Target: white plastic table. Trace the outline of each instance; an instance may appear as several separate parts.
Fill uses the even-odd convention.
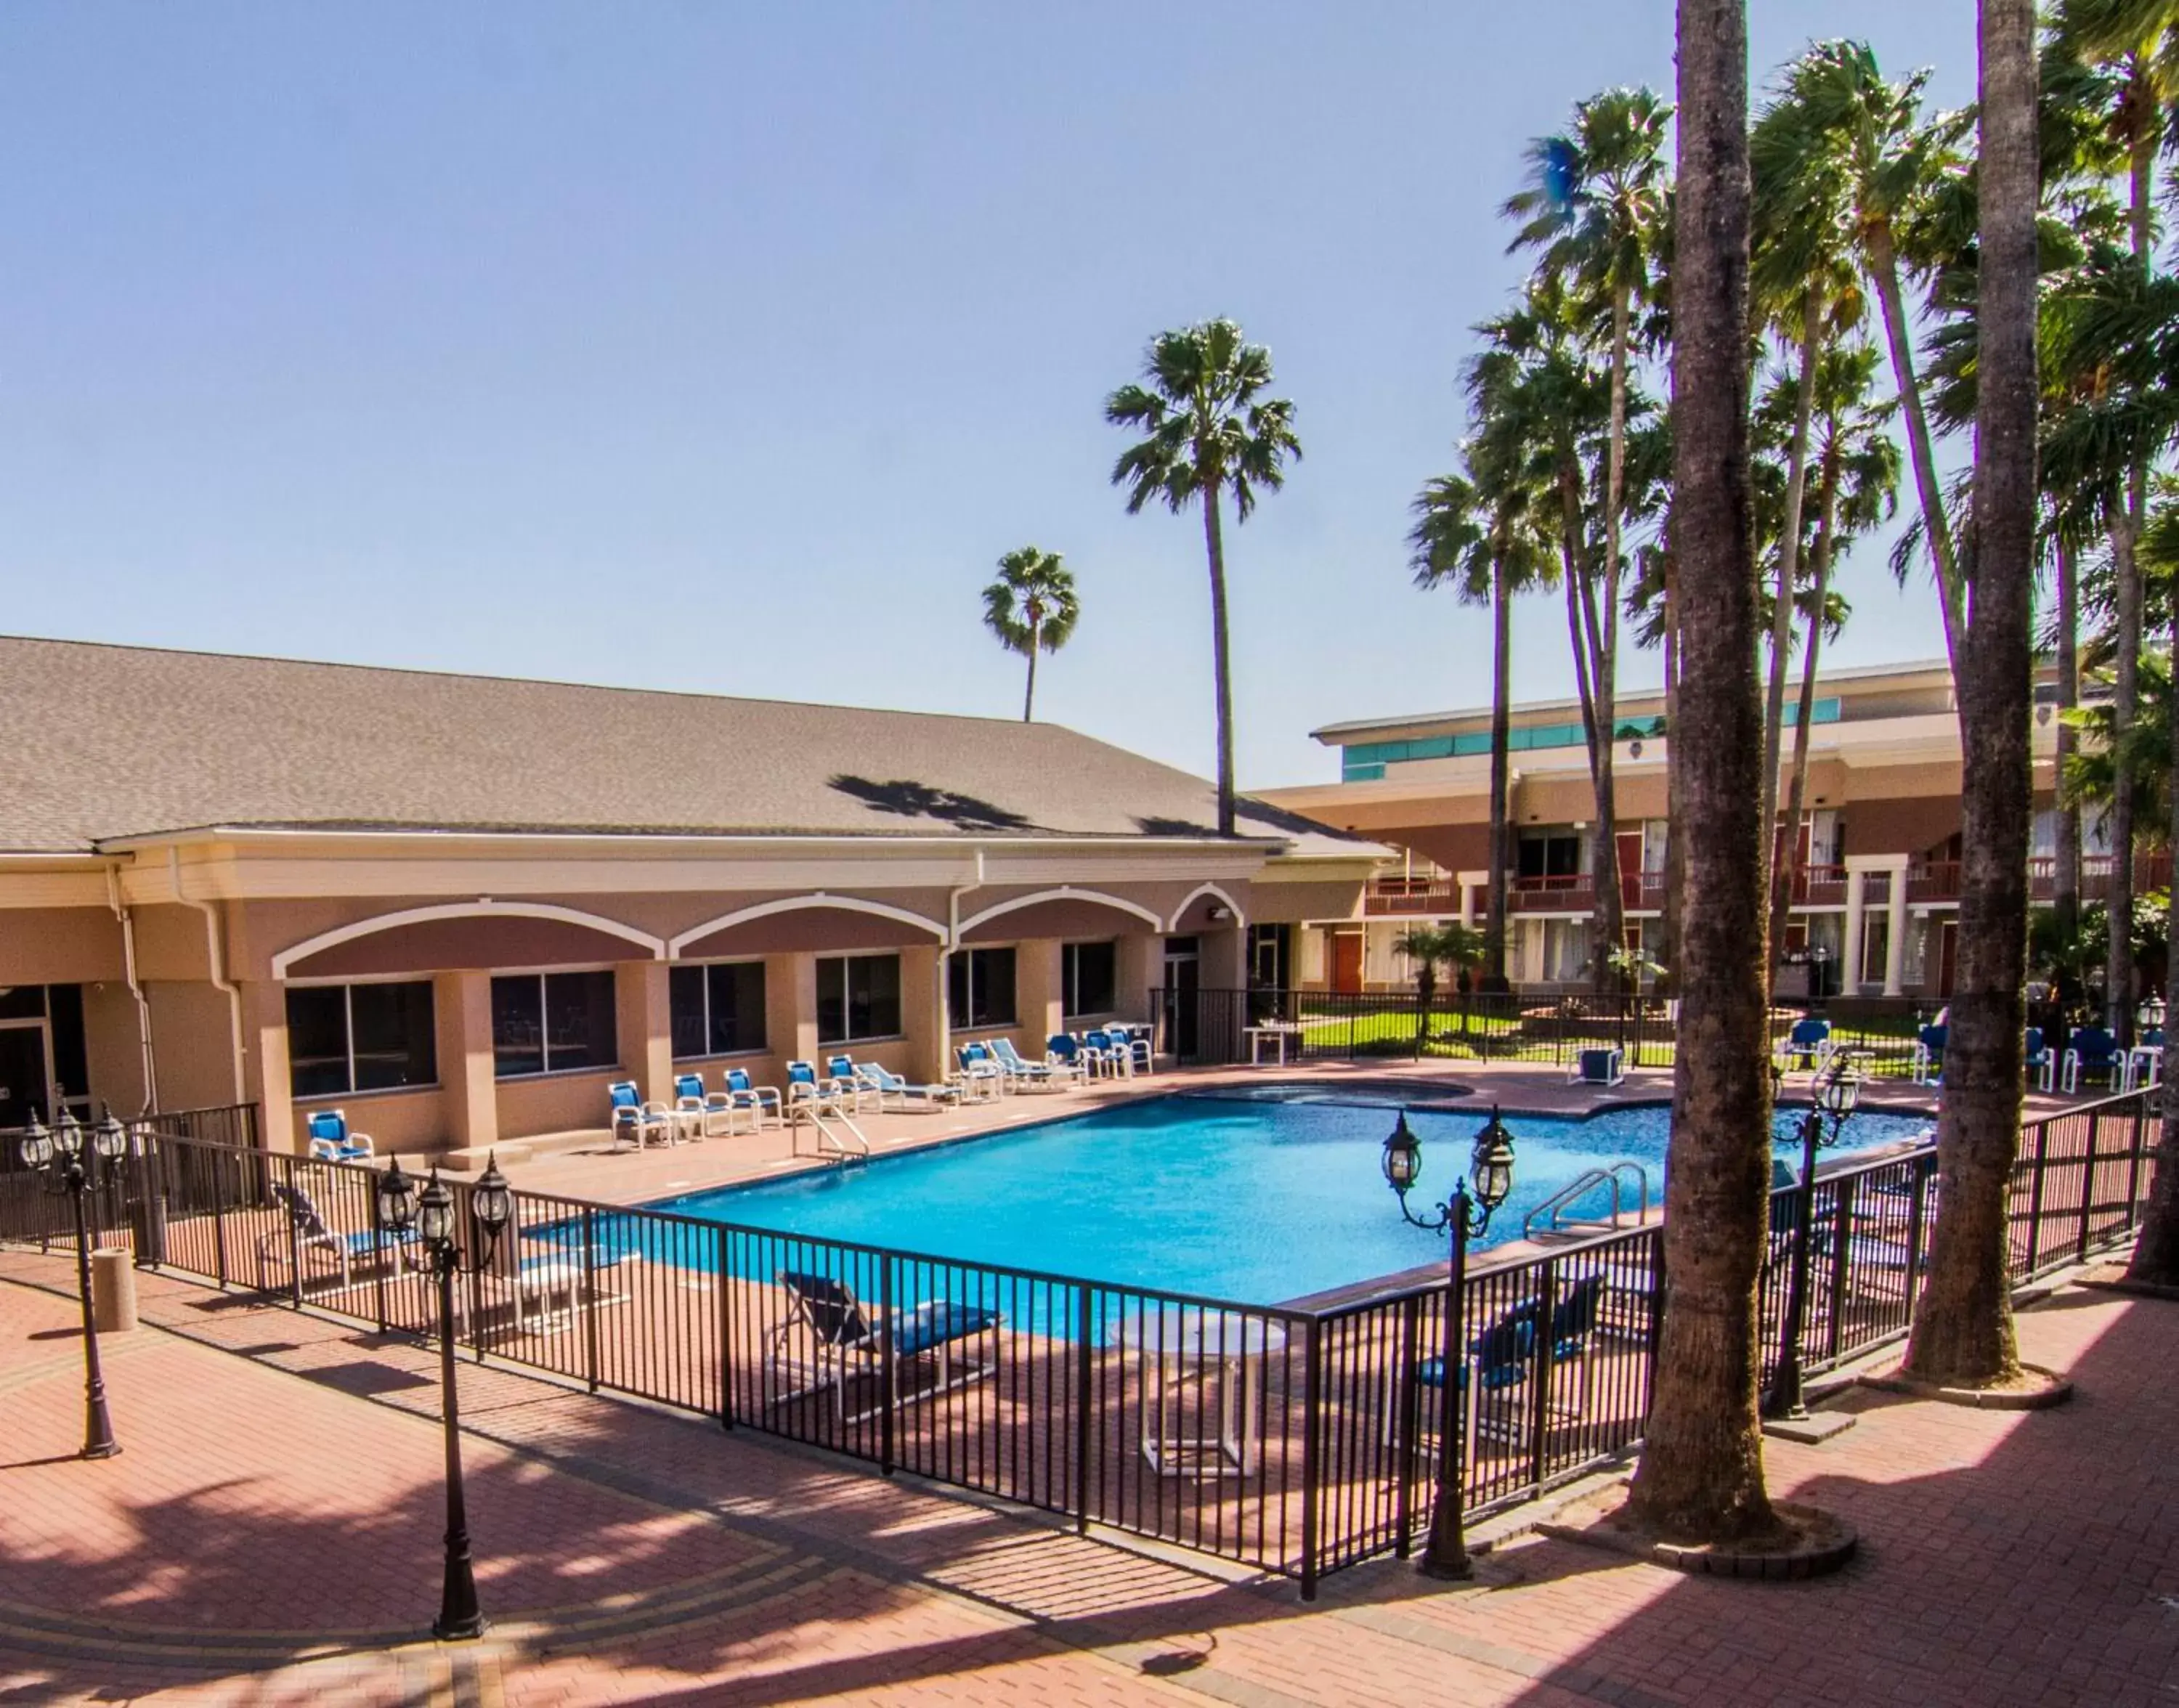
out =
[[[1266,1039],[1275,1040],[1276,1048],[1276,1065],[1282,1067],[1287,1065],[1288,1043],[1290,1039],[1298,1044],[1302,1033],[1300,1026],[1285,1022],[1268,1022],[1243,1028],[1243,1035],[1249,1044],[1251,1065],[1262,1065],[1262,1048]]]
[[[1287,1339],[1282,1326],[1265,1318],[1167,1305],[1154,1313],[1123,1317],[1111,1338],[1119,1349],[1155,1360],[1158,1366],[1148,1427],[1139,1450],[1159,1475],[1196,1478],[1249,1475],[1257,1466],[1259,1453],[1253,1415],[1254,1371],[1265,1355],[1283,1351]],[[1193,1433],[1186,1432],[1177,1390],[1192,1381],[1204,1387]]]

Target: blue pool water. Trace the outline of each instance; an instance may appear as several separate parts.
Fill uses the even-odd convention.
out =
[[[1118,1284],[1266,1305],[1443,1259],[1446,1239],[1406,1224],[1380,1170],[1380,1151],[1394,1120],[1391,1106],[1190,1093],[1146,1100],[1003,1134],[789,1179],[682,1196],[651,1207],[735,1224]],[[1584,1120],[1509,1115],[1518,1152],[1515,1191],[1480,1244],[1519,1237],[1523,1215],[1588,1169],[1631,1158],[1647,1169],[1653,1202],[1660,1191],[1669,1111],[1659,1107],[1614,1110]],[[1462,1170],[1487,1109],[1409,1113],[1424,1152],[1416,1210],[1441,1202]],[[1911,1138],[1929,1125],[1925,1118],[1864,1113],[1847,1124],[1843,1149]],[[1779,1111],[1781,1136],[1792,1130],[1798,1111]],[[1609,1200],[1600,1193],[1582,1208],[1600,1213]],[[1798,1157],[1798,1140],[1779,1152]]]

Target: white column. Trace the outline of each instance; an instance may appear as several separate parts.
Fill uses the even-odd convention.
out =
[[[1487,886],[1489,877],[1488,871],[1463,871],[1456,874],[1461,894],[1460,923],[1464,927],[1474,927],[1478,911],[1478,893]]]
[[[1857,995],[1863,972],[1866,890],[1866,871],[1850,868],[1847,873],[1846,908],[1842,949],[1843,974],[1841,984],[1841,994]]]
[[[1887,933],[1884,973],[1884,995],[1898,996],[1903,994],[1902,974],[1907,920],[1907,873],[1903,865],[1890,873],[1887,903]]]

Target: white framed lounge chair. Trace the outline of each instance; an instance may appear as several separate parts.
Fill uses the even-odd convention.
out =
[[[387,1258],[398,1275],[401,1270],[403,1249],[416,1241],[414,1229],[401,1231],[370,1229],[338,1233],[329,1227],[307,1191],[294,1185],[274,1185],[270,1195],[287,1215],[287,1227],[263,1234],[257,1244],[261,1286],[270,1286],[272,1270],[293,1261],[299,1265],[308,1262],[315,1253],[331,1259],[337,1267],[340,1289],[354,1285],[353,1267],[356,1259]]]
[[[1057,1069],[1050,1063],[1029,1061],[1019,1054],[1010,1039],[1002,1035],[991,1039],[988,1047],[998,1067],[1019,1087],[1054,1088],[1062,1078],[1073,1077],[1071,1070]]]
[[[728,1068],[724,1074],[725,1092],[738,1109],[750,1112],[755,1130],[761,1130],[767,1110],[774,1126],[784,1124],[782,1092],[776,1087],[755,1085],[746,1068]]]
[[[952,1084],[915,1084],[875,1063],[861,1063],[857,1067],[858,1078],[878,1095],[880,1109],[905,1109],[918,1103],[926,1108],[958,1105],[962,1098],[961,1087]]]
[[[343,1110],[337,1109],[312,1111],[307,1120],[308,1152],[312,1160],[334,1162],[367,1160],[376,1158],[375,1146],[370,1136],[350,1131]]]
[[[668,1106],[660,1102],[645,1102],[634,1081],[612,1082],[607,1086],[612,1141],[616,1148],[627,1143],[640,1150],[653,1142],[669,1146],[678,1141],[678,1125]]]
[[[859,1112],[867,1108],[881,1110],[884,1102],[879,1090],[864,1078],[850,1055],[837,1053],[827,1059],[826,1067],[835,1092],[851,1112]]]
[[[700,1137],[735,1134],[743,1109],[726,1091],[706,1092],[700,1073],[678,1074],[675,1081],[676,1098],[673,1112],[687,1133]],[[750,1127],[755,1130],[754,1110]]]
[[[768,1333],[768,1360],[789,1384],[771,1401],[778,1405],[825,1390],[832,1393],[836,1418],[843,1423],[859,1422],[893,1406],[929,1399],[985,1379],[996,1368],[996,1333],[1004,1318],[989,1307],[930,1299],[881,1320],[866,1308],[845,1283],[821,1274],[782,1269],[777,1278],[789,1297],[788,1311]],[[847,1410],[848,1382],[865,1378],[876,1384],[889,1366],[892,1390],[859,1412]],[[930,1384],[903,1388],[903,1373],[927,1363],[936,1378]],[[981,1357],[962,1355],[965,1344],[989,1337]]]

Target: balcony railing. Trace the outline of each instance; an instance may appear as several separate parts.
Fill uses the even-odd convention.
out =
[[[1441,875],[1387,877],[1372,879],[1365,890],[1363,906],[1365,916],[1390,917],[1432,917],[1458,914],[1461,901],[1459,887],[1449,879]]]

